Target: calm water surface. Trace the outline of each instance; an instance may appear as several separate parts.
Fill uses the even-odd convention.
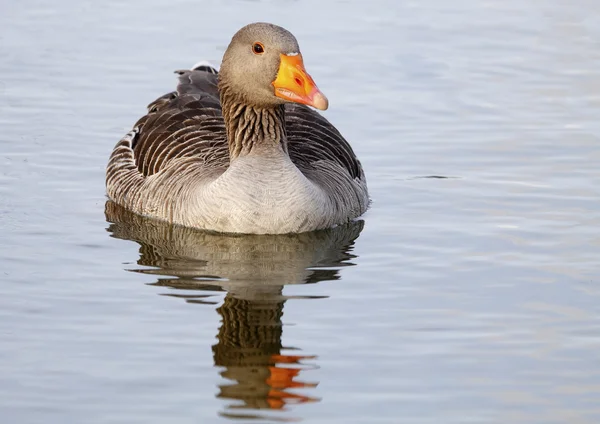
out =
[[[596,0],[376,1],[153,1],[53,2],[26,0],[0,3],[0,418],[7,423],[182,423],[303,421],[313,423],[598,423],[600,419],[600,7]],[[112,147],[143,112],[146,104],[175,87],[174,71],[206,58],[218,62],[232,34],[242,25],[258,19],[288,27],[300,40],[308,71],[332,102],[326,115],[352,143],[367,172],[373,203],[363,222],[313,234],[272,237],[221,236],[177,228],[133,216],[105,200],[104,167]]]

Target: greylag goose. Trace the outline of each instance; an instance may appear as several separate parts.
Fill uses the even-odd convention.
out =
[[[133,212],[189,227],[228,233],[278,234],[303,232],[327,228],[350,221],[364,213],[369,203],[366,181],[362,167],[349,144],[327,120],[308,106],[323,110],[327,109],[328,101],[305,70],[301,53],[295,37],[283,28],[268,23],[254,23],[241,28],[233,37],[224,55],[219,72],[207,65],[176,73],[180,74],[177,90],[159,98],[148,106],[148,112],[114,148],[107,167],[106,186],[109,198]]]

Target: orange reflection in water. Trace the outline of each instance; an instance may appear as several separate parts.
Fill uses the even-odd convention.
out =
[[[302,371],[315,369],[315,366],[305,365],[304,361],[317,358],[315,356],[283,354],[281,342],[282,328],[281,319],[284,300],[278,295],[262,296],[258,299],[239,299],[227,294],[224,304],[218,310],[223,320],[217,336],[219,342],[213,346],[215,365],[224,367],[221,375],[233,383],[220,385],[218,397],[240,401],[227,406],[227,409],[265,409],[280,410],[291,404],[299,404],[311,402],[319,402],[319,398],[305,395],[298,392],[306,389],[315,388],[318,383],[300,380]]]

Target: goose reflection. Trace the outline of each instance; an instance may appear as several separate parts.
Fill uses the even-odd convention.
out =
[[[320,401],[317,397],[297,393],[299,389],[309,389],[317,386],[317,382],[305,381],[302,374],[304,370],[315,368],[316,356],[302,355],[298,348],[283,348],[282,343],[282,314],[286,300],[301,296],[283,296],[283,286],[291,284],[303,284],[338,279],[340,267],[354,265],[349,261],[355,257],[350,252],[363,227],[363,220],[332,229],[309,233],[282,235],[227,235],[211,233],[175,226],[135,215],[108,200],[105,209],[109,232],[116,238],[135,241],[141,245],[138,264],[152,268],[134,270],[161,276],[154,285],[165,286],[187,292],[167,293],[191,303],[213,304],[207,291],[226,291],[224,302],[217,310],[222,322],[217,335],[217,343],[212,347],[215,366],[222,367],[221,376],[229,381],[220,385],[217,397],[237,401],[228,405],[222,415],[233,418],[264,418],[257,415],[237,413],[238,409],[265,410],[282,410],[286,405]]]

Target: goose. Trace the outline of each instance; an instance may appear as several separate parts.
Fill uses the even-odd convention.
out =
[[[254,23],[241,28],[233,37],[224,54],[219,71],[204,64],[189,70],[176,71],[179,81],[175,91],[160,97],[148,106],[147,114],[138,120],[131,131],[118,142],[112,152],[106,170],[106,193],[112,201],[137,214],[160,219],[173,224],[221,233],[270,234],[299,233],[333,227],[353,220],[365,212],[370,203],[364,170],[350,145],[333,125],[311,107],[321,110],[328,109],[328,100],[306,71],[296,38],[284,28],[268,23]]]

